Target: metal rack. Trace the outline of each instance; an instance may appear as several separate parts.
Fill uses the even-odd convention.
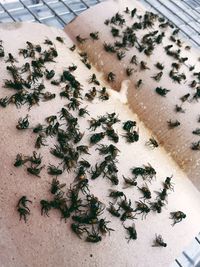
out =
[[[9,22],[22,21],[37,22],[42,23],[60,28],[62,28],[68,23],[82,12],[92,6],[105,0],[0,0],[0,23]],[[148,10],[159,14],[163,16],[169,20],[181,30],[182,35],[186,37],[194,46],[200,47],[200,0],[138,0],[148,8]],[[200,267],[200,233],[174,262],[170,267]]]

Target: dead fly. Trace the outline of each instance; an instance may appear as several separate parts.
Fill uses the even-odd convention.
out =
[[[127,66],[126,71],[127,76],[131,76],[133,72],[134,69],[129,67],[128,68]]]
[[[117,157],[119,150],[116,146],[112,145],[112,144],[108,146],[109,145],[104,145],[103,144],[99,145],[99,148],[94,149],[97,150],[98,150],[100,154],[105,154],[103,155],[108,154],[110,154],[111,155],[113,159]]]
[[[115,37],[119,37],[119,33],[120,33],[119,29],[118,29],[114,27],[112,27],[111,30],[112,36]]]
[[[89,92],[85,94],[86,99],[90,101],[93,101],[97,93],[97,91],[95,87],[93,87]]]
[[[87,230],[85,226],[84,228],[82,224],[80,224],[72,223],[71,226],[71,230],[81,239],[84,232],[87,232]]]
[[[33,164],[40,165],[42,161],[42,158],[40,154],[37,155],[37,152],[33,151],[33,155],[29,157],[28,158],[29,161]]]
[[[135,224],[131,225],[133,226],[125,227],[124,225],[124,227],[127,231],[129,236],[125,239],[128,239],[128,244],[130,241],[131,240],[136,240],[137,238],[137,233],[135,228]]]
[[[4,57],[5,55],[3,44],[2,45],[3,41],[1,39],[0,41],[0,57]]]
[[[0,98],[0,106],[5,108],[9,103],[10,101],[8,97],[4,97],[6,98]]]
[[[116,217],[120,217],[121,215],[119,212],[120,208],[120,206],[117,210],[111,202],[109,202],[110,205],[108,209],[107,209],[112,215]]]
[[[11,53],[8,53],[8,57],[6,61],[5,60],[6,64],[8,62],[13,63],[18,62]]]
[[[95,144],[102,140],[105,136],[105,133],[103,132],[99,132],[101,133],[96,133],[91,136],[90,138],[90,142],[91,144]]]
[[[117,199],[124,196],[124,193],[121,191],[114,190],[110,190],[109,198],[110,197],[116,199]]]
[[[149,141],[146,142],[145,145],[148,146],[153,149],[158,147],[159,145],[155,138],[153,137],[149,138]]]
[[[27,167],[27,172],[31,174],[40,178],[39,173],[40,175],[41,170],[45,167],[43,166],[40,167],[36,166],[37,167],[30,166],[32,167]]]
[[[143,84],[142,79],[139,79],[136,84],[135,83],[136,88],[140,88],[142,85]]]
[[[98,165],[99,164],[95,164],[95,170],[91,169],[91,179],[93,179],[93,180],[99,177],[104,171],[107,165],[107,163],[108,162],[104,161],[103,162]]]
[[[99,92],[100,96],[99,97],[100,100],[105,101],[109,99],[109,95],[107,91],[106,87],[103,87]]]
[[[74,44],[73,46],[69,48],[72,52],[76,49],[76,45]]]
[[[200,97],[200,87],[197,87],[196,90],[195,94],[193,96],[193,100],[194,98],[197,102]]]
[[[135,55],[133,55],[130,61],[131,64],[138,65],[137,56]]]
[[[53,45],[53,42],[49,39],[45,39],[44,44],[49,45]]]
[[[165,88],[159,87],[158,86],[155,90],[155,92],[161,96],[165,97],[166,96],[168,92],[169,92],[171,91]]]
[[[121,208],[127,213],[132,213],[134,211],[131,205],[132,205],[131,202],[130,198],[129,201],[126,199],[126,195],[125,197],[124,195],[125,199],[121,200],[118,204],[120,208]]]
[[[46,139],[45,138],[45,134],[44,133],[40,133],[36,140],[35,144],[35,148],[39,148],[38,149],[42,147],[40,146],[47,146],[46,142],[45,144]]]
[[[139,135],[138,131],[135,131],[135,130],[131,132],[128,132],[124,135],[122,136],[125,137],[127,142],[130,143],[137,142],[139,139]]]
[[[197,128],[191,132],[195,135],[200,135],[200,128]]]
[[[100,85],[99,81],[97,79],[95,74],[91,74],[93,75],[89,78],[88,83],[94,83],[96,85]]]
[[[27,114],[25,118],[20,118],[18,121],[18,125],[17,123],[16,127],[18,130],[23,130],[28,128],[29,126],[28,116]]]
[[[168,197],[167,190],[165,187],[160,191],[158,193],[158,198],[162,201],[166,201],[167,195]]]
[[[71,72],[75,71],[77,68],[77,66],[73,64],[72,65],[68,67],[68,70]]]
[[[78,116],[83,117],[85,117],[85,115],[90,115],[88,110],[85,108],[87,107],[83,108],[80,108],[78,112]]]
[[[147,65],[147,63],[143,61],[141,61],[140,64],[140,69],[143,70],[150,69]]]
[[[53,178],[51,184],[50,192],[53,194],[55,194],[59,191],[64,187],[67,185],[65,183],[61,184],[60,183],[57,179],[58,178]]]
[[[158,62],[155,64],[156,68],[158,68],[159,70],[163,70],[164,69],[164,65]]]
[[[161,213],[162,209],[162,207],[165,205],[160,199],[155,202],[151,202],[149,203],[150,205],[150,209],[157,212],[157,213]]]
[[[22,165],[28,161],[29,161],[29,157],[24,156],[21,154],[17,154],[16,159],[14,165],[16,167],[22,166]]]
[[[125,56],[126,55],[124,51],[119,51],[118,53],[117,51],[117,56],[118,60],[122,60]]]
[[[135,178],[127,178],[124,176],[123,175],[124,182],[126,186],[123,188],[127,188],[133,186],[137,186],[137,182]]]
[[[99,32],[91,32],[90,35],[90,37],[94,40],[99,40]]]
[[[123,128],[124,130],[129,132],[132,131],[133,127],[137,126],[136,125],[136,121],[133,121],[129,120],[127,121],[123,124]]]
[[[193,142],[191,146],[191,149],[194,150],[200,150],[200,141],[196,141],[198,142]]]
[[[41,208],[41,215],[45,214],[43,215],[49,216],[49,214],[48,214],[52,207],[50,202],[49,202],[45,200],[41,200],[40,202]]]
[[[146,184],[141,187],[138,187],[139,191],[142,192],[143,196],[143,198],[148,199],[152,198],[151,197],[151,192]]]
[[[170,215],[171,215],[170,219],[174,220],[173,221],[172,227],[173,226],[178,223],[182,221],[182,220],[186,218],[186,214],[181,211],[177,211],[175,212],[171,212]]]
[[[112,127],[107,127],[106,132],[107,137],[111,140],[116,143],[118,143],[119,139],[119,137],[115,131]]]
[[[136,210],[135,208],[134,212],[140,212],[137,214],[142,214],[142,220],[144,216],[146,219],[146,217],[149,212],[150,212],[150,208],[145,203],[141,201],[137,202],[139,201],[136,201]]]
[[[32,205],[32,201],[28,200],[26,196],[22,196],[19,200],[17,206],[17,210],[20,216],[20,221],[23,218],[26,223],[27,221],[27,216],[30,215],[30,210],[27,206],[27,203],[31,203]]]
[[[189,66],[189,71],[193,71],[195,69],[195,65],[191,66]]]
[[[105,42],[104,45],[103,45],[106,52],[115,53],[116,51],[115,47],[111,44],[109,44]]]
[[[198,81],[194,80],[188,85],[192,88],[195,88],[197,86],[197,82]]]
[[[50,164],[47,169],[48,170],[48,174],[52,175],[56,175],[57,176],[62,174],[64,172],[62,170],[55,166]]]
[[[109,72],[107,77],[107,81],[110,82],[114,82],[116,77],[116,76],[113,72]]]
[[[180,104],[180,106],[176,104],[175,107],[175,111],[178,113],[185,113],[185,111],[181,106]]]
[[[55,75],[55,71],[54,70],[50,70],[50,71],[46,69],[46,75],[45,75],[47,80],[48,80],[52,79]]]
[[[186,102],[190,96],[190,93],[184,95],[179,99],[183,102]]]
[[[95,231],[93,227],[92,233],[91,233],[87,231],[88,237],[87,235],[86,242],[96,243],[101,241],[102,239],[102,237],[98,234],[99,233]]]
[[[161,235],[156,235],[154,242],[152,246],[153,247],[167,247],[167,243],[165,243]]]
[[[169,177],[167,177],[164,182],[164,187],[165,189],[174,191],[174,187],[171,181],[171,180],[173,176]]]
[[[73,109],[71,110],[78,110],[81,103],[80,101],[75,98],[70,98],[70,101],[67,105],[67,106],[69,109],[69,110]]]
[[[103,235],[107,234],[108,232],[110,236],[110,231],[114,231],[114,229],[110,228],[107,227],[107,224],[111,222],[109,221],[105,221],[105,219],[100,219],[98,223],[98,231]]]
[[[83,44],[87,39],[88,38],[83,38],[79,35],[76,36],[76,41],[81,44]]]
[[[91,166],[91,165],[88,161],[84,160],[82,160],[78,162],[80,166],[86,169],[90,168]],[[88,154],[88,153],[87,152],[87,154]]]
[[[169,129],[173,129],[179,126],[180,126],[181,123],[177,120],[171,121],[173,120],[169,120],[168,122],[167,120],[168,126]]]
[[[64,43],[64,39],[62,37],[58,36],[57,35],[56,40],[60,42],[60,43]]]
[[[153,76],[152,77],[154,80],[159,82],[161,80],[163,73],[162,71]]]

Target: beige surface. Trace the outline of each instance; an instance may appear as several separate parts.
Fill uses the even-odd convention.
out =
[[[167,175],[174,175],[175,192],[169,195],[167,208],[163,210],[162,214],[149,214],[146,220],[139,219],[135,222],[138,233],[138,240],[127,244],[126,234],[120,222],[106,214],[107,219],[111,220],[111,226],[116,231],[108,236],[99,244],[89,244],[78,239],[70,230],[70,220],[65,224],[59,217],[58,213],[52,211],[49,218],[40,216],[39,201],[43,198],[51,198],[48,190],[51,179],[44,169],[41,174],[41,178],[37,178],[27,175],[26,171],[22,168],[17,169],[13,167],[13,162],[17,153],[32,154],[35,137],[29,130],[22,133],[16,130],[15,126],[19,118],[28,112],[26,107],[17,110],[13,105],[5,109],[1,109],[0,116],[0,159],[0,176],[1,180],[0,193],[0,266],[11,267],[20,267],[29,266],[34,267],[47,266],[74,267],[85,266],[148,267],[167,267],[189,242],[199,230],[200,212],[199,214],[200,198],[199,193],[187,178],[166,154],[162,147],[155,150],[149,150],[144,144],[151,135],[144,127],[142,123],[138,123],[140,134],[140,141],[130,146],[125,143],[123,139],[119,144],[121,152],[119,159],[120,169],[119,176],[130,174],[128,170],[132,167],[149,162],[157,171],[157,180],[150,185],[152,191],[157,190],[161,187],[161,183]],[[17,49],[25,46],[27,40],[36,43],[42,43],[47,36],[54,41],[57,35],[65,36],[62,32],[43,25],[22,23],[0,26],[0,35],[3,40],[7,52],[17,55]],[[63,45],[56,42],[56,47],[60,55],[57,60],[60,64],[51,64],[57,73],[64,69],[73,62],[79,66],[74,73],[83,86],[85,92],[89,89],[87,81],[91,73],[79,61],[75,55],[67,49],[72,43],[65,37],[67,45]],[[118,95],[111,93],[113,95],[107,103],[103,103],[96,100],[93,105],[88,104],[88,108],[93,117],[106,112],[114,111],[118,113],[122,121],[129,119],[137,119],[135,115],[123,104],[117,99]],[[66,102],[57,96],[55,100],[41,104],[30,111],[30,123],[34,125],[49,115],[55,114]],[[15,206],[18,200],[23,194],[33,201],[31,208],[31,215],[27,224],[20,222]],[[108,190],[112,186],[105,180],[100,178],[95,181],[91,181],[91,190],[105,203],[109,203]],[[169,211],[182,210],[187,214],[187,219],[173,228],[169,219]],[[165,249],[151,247],[155,234],[162,234],[169,246]],[[1,97],[7,95],[7,91],[2,87],[4,79],[8,78],[3,60],[1,60],[0,69],[1,77],[0,81]],[[52,145],[49,139],[50,146],[41,149],[43,161],[46,165],[50,162],[56,165],[54,158],[49,155],[49,149]],[[133,202],[141,196],[136,189],[127,189],[126,194]],[[61,179],[69,185],[75,175],[64,173]],[[94,164],[98,159],[94,150],[88,159]],[[58,94],[59,89],[49,85],[47,89]],[[82,130],[88,127],[83,121],[80,126]],[[121,189],[123,184],[122,179],[117,189]],[[89,138],[87,129],[85,139]],[[128,226],[132,222],[127,222]]]
[[[129,105],[150,130],[151,129],[158,139],[181,167],[196,186],[200,189],[200,151],[191,151],[191,143],[199,140],[198,136],[193,135],[192,131],[199,127],[197,121],[199,114],[199,104],[196,100],[191,103],[186,102],[182,109],[186,109],[186,114],[178,113],[174,113],[175,104],[181,105],[180,97],[189,92],[193,95],[196,91],[188,86],[195,78],[185,65],[181,66],[180,73],[184,72],[187,76],[187,80],[180,84],[172,82],[168,75],[171,68],[171,63],[175,61],[165,53],[163,47],[173,43],[169,41],[167,37],[163,40],[163,44],[157,45],[152,56],[148,57],[143,53],[139,53],[137,49],[133,48],[126,52],[126,57],[120,61],[111,53],[106,53],[103,49],[103,43],[113,43],[114,39],[110,32],[110,28],[104,24],[105,20],[112,17],[118,10],[122,15],[127,5],[130,10],[136,7],[139,13],[144,14],[144,7],[137,1],[109,1],[101,4],[88,10],[71,23],[66,26],[65,30],[75,42],[75,37],[80,34],[83,38],[88,37],[90,32],[99,31],[99,40],[95,42],[95,50],[94,47],[94,42],[90,39],[80,47],[88,53],[93,64],[101,71],[106,74],[111,71],[116,74],[116,81],[112,85],[113,88],[119,91],[123,80],[129,80],[128,99]],[[186,51],[183,47],[188,44],[185,43],[182,48],[181,56],[190,58],[187,62],[188,65],[195,65],[195,72],[200,72],[200,65],[198,61],[198,50]],[[150,70],[143,71],[139,71],[139,67],[129,64],[130,58],[136,53],[139,62],[142,60],[146,61]],[[165,67],[163,77],[159,83],[150,78],[160,71],[153,65],[158,61],[163,63]],[[158,85],[171,90],[166,97],[162,98],[153,91]],[[176,129],[170,130],[168,128],[167,121],[176,119],[181,122],[181,126]],[[128,66],[133,67],[135,71],[129,79],[125,73],[125,68]],[[136,83],[139,79],[143,79],[143,85],[140,90],[135,88]],[[137,36],[144,35],[144,31],[137,31]],[[127,25],[131,26],[132,20],[127,18]],[[166,37],[170,35],[169,30],[164,30]],[[173,49],[178,49],[179,47],[174,45]],[[102,15],[97,19],[96,14]],[[158,29],[152,27],[152,31]]]

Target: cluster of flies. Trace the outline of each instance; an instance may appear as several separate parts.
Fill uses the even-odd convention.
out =
[[[31,155],[17,154],[14,164],[16,168],[24,166],[29,174],[38,177],[45,166],[42,162],[42,156],[37,150],[44,146],[48,146],[47,138],[53,138],[56,143],[50,150],[51,154],[60,161],[58,165],[48,164],[47,169],[48,174],[53,176],[50,187],[51,199],[44,199],[40,200],[41,210],[41,215],[48,216],[51,210],[56,209],[60,214],[62,220],[72,219],[71,229],[79,238],[83,238],[88,242],[96,243],[101,241],[102,237],[114,230],[109,226],[110,222],[104,216],[105,209],[114,217],[118,217],[127,233],[127,241],[138,239],[135,224],[126,227],[125,220],[135,220],[140,214],[144,219],[150,211],[160,213],[167,202],[168,192],[173,189],[172,177],[167,177],[163,184],[163,188],[158,192],[155,200],[151,202],[152,194],[147,183],[151,183],[156,174],[155,169],[149,164],[132,168],[132,178],[123,176],[124,188],[136,187],[140,191],[142,200],[135,201],[134,207],[123,191],[110,189],[109,194],[110,201],[108,207],[89,191],[89,177],[93,180],[99,177],[107,178],[114,187],[119,184],[117,157],[120,152],[115,144],[119,142],[119,136],[116,130],[116,126],[120,121],[116,113],[107,113],[96,118],[90,118],[88,130],[94,132],[89,137],[89,146],[79,143],[84,135],[79,126],[79,120],[90,115],[86,106],[82,106],[83,101],[89,104],[96,98],[102,101],[109,101],[109,95],[105,87],[100,88],[100,83],[94,73],[87,82],[93,86],[84,96],[82,92],[82,86],[72,73],[78,68],[74,64],[70,66],[55,78],[56,72],[52,69],[47,69],[45,63],[54,62],[58,55],[55,44],[47,38],[43,43],[47,48],[43,50],[41,46],[27,41],[26,48],[19,50],[19,54],[29,61],[19,67],[18,61],[10,52],[6,59],[2,40],[0,44],[0,57],[5,58],[5,62],[9,63],[7,70],[13,79],[5,81],[4,87],[16,91],[12,95],[0,99],[0,106],[5,107],[10,104],[15,104],[17,108],[28,103],[29,110],[33,105],[39,105],[39,100],[46,101],[54,99],[56,95],[44,90],[46,86],[42,83],[45,77],[52,85],[61,87],[60,97],[66,99],[67,103],[57,114],[46,117],[44,122],[31,127],[29,120],[29,115],[19,119],[15,129],[22,131],[31,131],[36,135],[35,142],[35,149]],[[163,36],[156,33],[149,35],[154,38],[153,43],[147,41],[148,35],[142,45],[140,45],[133,31],[138,29],[151,27],[151,23],[157,17],[151,13],[146,13],[142,24],[135,23],[133,30],[126,28],[122,44],[117,41],[114,48],[107,44],[103,45],[109,52],[116,53],[119,60],[123,58],[122,48],[131,47],[137,44],[138,50],[148,55],[154,47],[154,43],[160,43]],[[133,143],[139,141],[139,132],[135,121],[128,120],[122,124],[123,137],[127,143]],[[23,195],[17,203],[17,210],[21,219],[26,222],[30,212],[29,206],[33,202]],[[95,145],[100,156],[103,157],[103,161],[93,166],[82,157],[89,155],[89,147]],[[65,172],[75,171],[75,181],[67,189],[65,183],[60,183],[58,177]],[[171,218],[174,226],[187,216],[181,211],[171,212]],[[111,24],[121,26],[126,22],[118,12],[107,24]],[[161,235],[156,235],[153,246],[167,246]],[[91,66],[86,53],[80,53],[81,60],[90,70]],[[153,137],[145,144],[152,148],[158,147],[158,143]],[[90,38],[97,41],[100,35],[96,32],[90,34]],[[112,143],[107,145],[99,143],[106,137]],[[117,28],[111,27],[114,38],[119,34]],[[137,10],[130,11],[126,8],[126,13],[134,17]],[[140,62],[140,69],[148,69],[146,62]],[[142,185],[138,186],[138,176],[146,182]],[[137,57],[131,58],[131,64],[137,64]],[[109,77],[110,81],[114,81],[115,75],[110,72]],[[77,41],[82,43],[87,40],[77,36]],[[62,37],[56,37],[57,42],[64,43]],[[127,71],[127,75],[131,75],[132,71],[130,67]],[[77,47],[73,45],[69,50],[74,51]],[[100,132],[95,132],[97,128],[101,128]],[[157,64],[157,68],[162,69],[161,65]]]
[[[105,25],[110,26],[110,30],[111,34],[114,39],[113,43],[104,42],[103,49],[107,52],[116,56],[119,61],[126,57],[126,52],[131,50],[133,47],[137,49],[139,53],[144,53],[149,58],[153,53],[157,45],[162,44],[163,38],[167,38],[170,43],[164,47],[164,52],[173,60],[169,74],[170,79],[174,82],[179,84],[186,83],[187,78],[184,72],[181,72],[181,66],[185,65],[195,78],[187,84],[192,90],[194,92],[186,94],[179,98],[180,104],[175,104],[174,111],[177,113],[185,113],[184,105],[186,102],[191,103],[200,99],[200,72],[195,72],[195,65],[189,65],[187,62],[189,57],[183,57],[181,54],[183,48],[187,51],[189,51],[191,47],[187,45],[185,47],[183,42],[178,37],[179,29],[174,28],[174,25],[167,20],[147,10],[144,15],[139,15],[136,8],[130,11],[128,7],[124,10],[124,14],[118,12],[109,19],[104,20]],[[129,64],[125,70],[126,75],[129,76],[138,71],[134,67],[139,67],[139,71],[148,70],[150,69],[145,61],[140,61],[138,56],[134,54],[130,59]],[[165,66],[160,62],[155,63],[155,68],[159,71],[150,77],[157,82],[160,82],[163,76]],[[171,90],[168,89],[161,86],[155,87],[155,93],[163,97],[165,97]],[[182,124],[176,119],[167,121],[168,129],[173,129],[178,127]],[[107,82],[113,82],[117,79],[116,74],[111,71],[107,75]],[[191,150],[200,150],[200,141],[191,143]],[[90,39],[99,40],[99,32],[90,33]],[[88,40],[88,38],[83,38],[79,35],[77,38],[77,42],[81,44]],[[140,88],[144,84],[142,79],[140,79],[135,84],[136,88]],[[128,16],[128,20],[132,19],[133,21],[132,25],[127,26],[125,16]],[[165,33],[165,30],[170,27],[171,34],[168,38]],[[193,131],[193,134],[198,135],[200,131],[198,127],[197,129]],[[141,37],[141,31],[150,30],[146,33]],[[136,36],[140,30],[140,37]],[[156,31],[151,29],[156,26]]]

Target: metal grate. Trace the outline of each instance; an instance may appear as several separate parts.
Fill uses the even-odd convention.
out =
[[[62,28],[74,18],[82,12],[92,6],[104,0],[80,0],[76,1],[66,0],[30,0],[6,1],[0,0],[0,23],[6,22],[25,21],[34,22],[34,21],[42,23],[60,28]]]
[[[57,27],[62,28],[68,23],[82,12],[92,6],[105,0],[17,0],[0,0],[0,23],[6,22],[21,21],[38,22]],[[179,28],[181,29],[182,35],[186,37],[195,46],[200,47],[200,0],[138,0],[141,2],[149,9],[147,10],[160,14],[166,18]],[[200,267],[200,233],[189,246],[182,253],[174,262],[170,267]]]

